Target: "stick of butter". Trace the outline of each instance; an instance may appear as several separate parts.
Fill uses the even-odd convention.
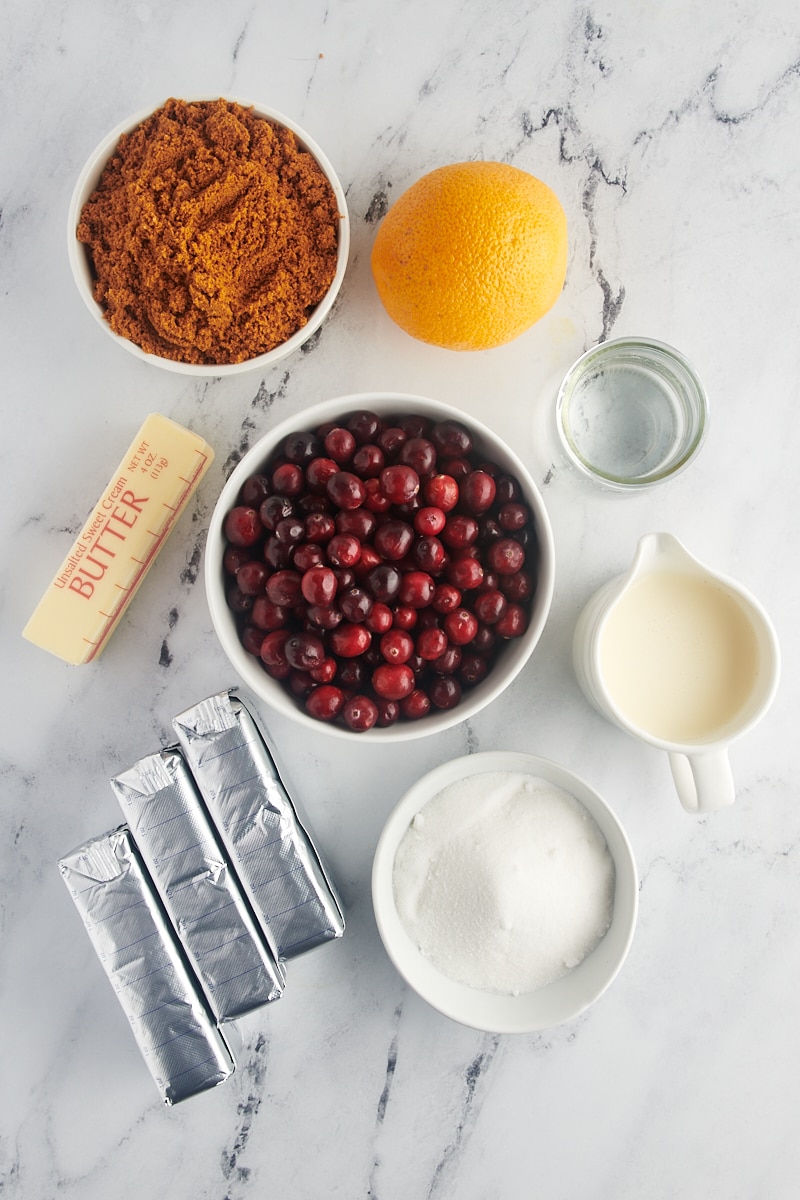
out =
[[[150,414],[142,426],[23,631],[23,637],[74,666],[90,661],[100,653],[212,460],[215,453],[202,438],[159,414]]]

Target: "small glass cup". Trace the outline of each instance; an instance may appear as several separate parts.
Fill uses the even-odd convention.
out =
[[[573,364],[560,386],[556,406],[556,420],[560,442],[570,462],[583,474],[613,490],[636,490],[669,479],[683,470],[696,455],[706,435],[709,413],[706,391],[692,364],[678,351],[665,343],[646,338],[626,337],[604,342],[588,350]]]

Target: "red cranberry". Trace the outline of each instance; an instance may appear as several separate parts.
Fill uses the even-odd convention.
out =
[[[254,508],[245,506],[237,506],[228,513],[224,523],[224,532],[228,542],[238,547],[249,547],[255,544],[263,534],[263,526],[258,513]]]
[[[327,455],[340,465],[347,463],[351,460],[356,449],[356,441],[352,432],[342,427],[335,427],[327,433],[324,439],[324,445]]]
[[[410,436],[400,449],[397,462],[412,467],[419,477],[427,475],[433,468],[436,462],[437,454],[435,445],[427,438]]]
[[[269,669],[271,674],[278,672],[284,672],[276,677],[287,677],[291,668],[286,657],[285,648],[290,634],[285,630],[277,630],[266,634],[262,641],[260,652],[260,656],[265,665]]]
[[[319,667],[326,657],[324,643],[320,637],[311,633],[292,634],[285,643],[284,652],[290,665],[298,670],[306,671],[310,669]]]
[[[446,651],[448,644],[447,636],[443,630],[437,627],[431,627],[420,632],[417,637],[415,645],[416,652],[423,660],[430,661],[437,659]]]
[[[241,640],[243,648],[250,654],[256,657],[260,655],[261,644],[265,635],[263,629],[254,624],[248,624],[242,629]]]
[[[307,697],[305,703],[306,711],[316,719],[326,721],[333,720],[343,708],[345,701],[344,692],[338,687],[332,684],[323,684],[316,687]]]
[[[431,439],[434,443],[441,457],[460,457],[469,455],[473,447],[472,435],[465,425],[450,419],[435,423],[431,433]]]
[[[364,480],[378,477],[385,464],[385,455],[379,446],[372,444],[365,444],[357,449],[353,456],[351,465],[354,471]]]
[[[265,498],[259,509],[259,517],[264,527],[273,532],[281,520],[294,514],[295,509],[293,501],[288,497],[274,494]]]
[[[344,619],[341,610],[331,605],[309,605],[306,614],[309,622],[320,629],[328,631],[337,627]]]
[[[306,542],[294,547],[292,555],[292,564],[295,569],[303,573],[315,566],[324,565],[324,552],[319,545],[310,542]]]
[[[393,611],[393,622],[395,627],[405,630],[409,630],[413,628],[417,625],[419,617],[418,611],[410,606],[401,604],[396,606]]]
[[[419,476],[413,468],[403,465],[395,465],[384,468],[379,478],[382,492],[392,503],[397,504],[407,503],[418,493],[420,486]]]
[[[476,541],[478,534],[478,527],[477,522],[473,516],[466,514],[455,514],[448,517],[441,535],[443,542],[452,549],[458,549],[470,545]]]
[[[493,627],[500,637],[511,638],[522,636],[527,627],[528,617],[527,612],[521,605],[511,602]]]
[[[500,507],[497,517],[499,526],[504,530],[510,532],[515,532],[527,525],[530,517],[529,510],[522,504],[515,502],[508,502]]]
[[[401,574],[398,568],[389,563],[376,566],[369,572],[366,582],[368,588],[376,600],[384,602],[393,600],[399,592],[401,581]]]
[[[435,506],[424,506],[416,510],[413,519],[415,532],[421,536],[434,536],[439,534],[445,526],[446,516],[442,509]]]
[[[344,621],[329,633],[329,642],[331,649],[335,655],[345,658],[356,657],[365,652],[370,645],[372,638],[370,631],[364,625]]]
[[[280,520],[275,527],[274,532],[279,541],[285,545],[293,545],[302,541],[305,536],[305,523],[303,519],[297,516],[289,516]]]
[[[400,701],[400,710],[403,716],[411,721],[427,716],[431,709],[431,700],[427,693],[422,688],[416,687],[411,693]]]
[[[358,563],[362,550],[361,544],[357,537],[351,534],[341,534],[337,533],[327,542],[326,553],[328,560],[333,566],[346,567],[351,567]]]
[[[273,535],[267,539],[264,545],[263,554],[264,561],[274,570],[284,568],[289,566],[291,561],[291,546],[281,542],[277,537]]]
[[[300,496],[305,487],[305,476],[302,468],[295,463],[284,463],[275,468],[272,475],[272,486],[274,491],[286,497]]]
[[[275,572],[269,579],[266,587],[267,595],[274,604],[285,606],[293,606],[302,600],[301,577],[300,573],[289,569],[283,569]]]
[[[248,479],[242,486],[240,497],[242,505],[257,509],[270,493],[271,487],[269,479],[263,474],[256,474]]]
[[[355,732],[365,732],[374,726],[378,719],[379,712],[377,704],[372,698],[362,695],[356,695],[347,700],[342,709],[342,715],[346,725]]]
[[[441,541],[436,536],[426,536],[418,538],[414,543],[412,550],[412,558],[417,567],[428,572],[438,572],[444,567],[447,560],[447,554]]]
[[[287,625],[289,617],[290,608],[272,602],[266,595],[256,597],[250,616],[253,625],[262,631],[262,638],[264,632],[279,629]]]
[[[488,673],[489,663],[485,655],[474,652],[464,653],[458,672],[459,677],[462,683],[467,686],[474,686],[483,680]]]
[[[371,610],[364,622],[371,633],[384,633],[392,627],[393,621],[393,615],[391,609],[383,602],[378,601],[374,602]]]
[[[378,713],[377,726],[383,728],[388,727],[396,723],[400,715],[400,708],[398,702],[396,701],[378,697],[377,701]]]
[[[490,589],[479,593],[474,601],[474,611],[479,620],[490,626],[498,621],[505,611],[508,603],[506,596],[498,589]]]
[[[331,657],[326,657],[317,667],[309,670],[309,674],[312,680],[316,683],[331,683],[337,675],[337,664],[335,659]]]
[[[498,505],[502,506],[509,502],[519,500],[521,496],[521,491],[518,483],[511,475],[502,475],[497,478],[496,483],[497,488],[496,497],[496,501]]]
[[[398,561],[406,556],[414,541],[414,532],[412,527],[404,521],[391,519],[378,526],[374,535],[374,547],[385,560]]]
[[[473,640],[478,630],[479,623],[474,614],[463,606],[446,615],[443,619],[443,626],[449,640],[455,645],[465,645]]]
[[[494,479],[487,472],[480,470],[471,471],[461,482],[460,489],[461,504],[468,513],[479,514],[488,510],[494,501],[496,493],[496,487]]]
[[[518,571],[515,575],[499,576],[499,586],[510,601],[519,603],[529,600],[533,596],[535,589],[535,583],[532,575],[524,571]]]
[[[298,431],[288,434],[282,446],[284,457],[290,462],[304,466],[320,453],[321,447],[319,438],[312,433],[304,431]]]
[[[376,667],[371,678],[372,686],[377,695],[384,699],[400,701],[414,689],[415,683],[414,671],[406,664],[387,664]]]
[[[227,588],[226,594],[226,598],[228,606],[231,610],[237,613],[247,613],[252,608],[254,601],[254,597],[243,592],[235,582]]]
[[[378,444],[385,456],[392,459],[396,458],[408,438],[408,434],[403,429],[398,426],[391,426],[383,429],[380,434],[378,440]]]
[[[525,553],[519,543],[513,538],[501,538],[490,545],[487,554],[487,559],[491,568],[503,577],[515,574],[521,569],[525,561]]]
[[[363,410],[351,415],[346,422],[346,428],[353,433],[357,443],[361,445],[375,441],[383,426],[381,419],[374,412]]]
[[[362,691],[368,682],[370,672],[368,671],[364,660],[366,656],[356,658],[340,660],[337,665],[337,682],[342,688],[356,693]]]
[[[432,661],[431,666],[434,671],[439,674],[451,674],[457,671],[461,665],[463,654],[461,647],[453,645],[448,645],[442,654],[436,659]]]
[[[392,503],[381,491],[379,478],[375,477],[370,477],[365,480],[365,494],[364,507],[370,511],[376,513],[384,513],[389,511],[392,507]]]
[[[334,573],[330,567],[318,565],[307,570],[302,577],[301,584],[302,595],[309,605],[326,606],[330,604],[337,592],[338,582]]]
[[[336,531],[335,519],[329,514],[320,512],[307,515],[305,520],[307,541],[317,543],[326,543]]]
[[[238,547],[229,543],[224,552],[223,559],[223,568],[226,573],[235,576],[242,566],[251,560],[250,548],[246,547]]]
[[[347,621],[356,623],[365,622],[372,612],[374,601],[371,595],[363,587],[355,586],[339,594],[338,605]]]
[[[436,585],[432,577],[424,571],[411,570],[406,572],[402,578],[398,595],[401,604],[417,609],[426,607],[430,604],[434,594]]]
[[[462,689],[458,680],[452,675],[438,675],[431,683],[429,690],[430,699],[433,705],[440,709],[447,710],[454,708],[460,701],[462,697]]]
[[[331,501],[342,509],[357,509],[363,504],[366,497],[366,491],[364,483],[359,477],[351,472],[339,471],[328,479],[326,486],[326,492]]]
[[[465,557],[448,564],[446,571],[447,582],[462,590],[473,590],[479,587],[484,577],[484,570],[477,558]]]
[[[242,564],[236,576],[236,584],[245,595],[256,596],[264,591],[270,571],[266,563],[255,560]]]
[[[383,657],[388,663],[407,663],[414,650],[414,641],[408,633],[399,629],[394,628],[383,634],[380,641],[380,650]]]
[[[457,482],[452,476],[444,474],[437,474],[426,480],[423,490],[424,497],[428,505],[436,507],[446,513],[455,508],[459,500],[459,486]]]
[[[441,583],[436,586],[432,600],[432,606],[437,612],[444,613],[450,612],[459,607],[462,601],[462,595],[459,589],[451,583]]]
[[[308,465],[305,472],[308,485],[313,492],[326,493],[328,480],[340,470],[339,464],[329,457],[319,457],[312,460]]]

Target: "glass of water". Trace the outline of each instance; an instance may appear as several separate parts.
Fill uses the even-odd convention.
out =
[[[558,434],[568,458],[581,472],[611,489],[638,489],[671,478],[685,468],[698,452],[707,431],[709,412],[706,391],[694,368],[682,354],[665,343],[641,337],[625,337],[602,343],[585,352],[571,367],[559,390],[556,408]]]

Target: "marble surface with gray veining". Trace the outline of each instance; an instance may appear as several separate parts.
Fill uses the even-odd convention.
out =
[[[798,1195],[800,868],[798,785],[798,272],[800,253],[800,16],[791,0],[682,3],[444,0],[173,3],[13,0],[4,8],[0,77],[0,336],[3,345],[2,655],[5,697],[0,742],[0,1195],[5,1200],[136,1198],[342,1200],[791,1200]],[[120,820],[108,779],[168,739],[172,715],[236,681],[212,632],[201,581],[204,540],[215,499],[232,464],[272,424],[323,398],[373,390],[431,395],[486,421],[518,450],[540,486],[553,524],[558,559],[553,609],[532,661],[507,692],[474,720],[395,749],[302,734],[290,720],[264,712],[343,894],[349,922],[344,940],[292,964],[285,998],[243,1023],[239,1068],[228,1084],[173,1109],[163,1108],[55,868],[59,855]],[[71,279],[66,250],[66,207],[85,158],[112,126],[171,97],[226,95],[256,100],[293,118],[325,149],[346,189],[354,241],[337,307],[309,346],[263,373],[200,381],[156,369],[123,352],[88,316]],[[641,871],[640,917],[631,955],[612,989],[580,1019],[536,1036],[486,1036],[441,1017],[405,986],[381,948],[368,888],[372,855],[386,815],[414,779],[449,757],[494,747],[532,751],[568,765],[605,796],[626,827]],[[571,670],[570,641],[578,611],[598,585],[627,566],[643,532],[673,531],[698,558],[753,590],[774,618],[783,650],[783,683],[769,716],[731,751],[738,796],[730,810],[697,819],[680,810],[664,756],[610,727],[584,701]],[[470,158],[507,160],[548,182],[568,212],[570,248],[566,289],[549,315],[507,347],[458,355],[411,340],[386,317],[370,279],[369,252],[380,217],[409,184],[434,166]],[[22,640],[20,631],[142,418],[154,410],[198,430],[218,457],[102,658],[73,669]],[[638,332],[676,345],[694,362],[712,398],[711,434],[694,466],[671,483],[634,497],[604,495],[574,477],[553,446],[550,422],[557,384],[571,361],[598,340]]]

